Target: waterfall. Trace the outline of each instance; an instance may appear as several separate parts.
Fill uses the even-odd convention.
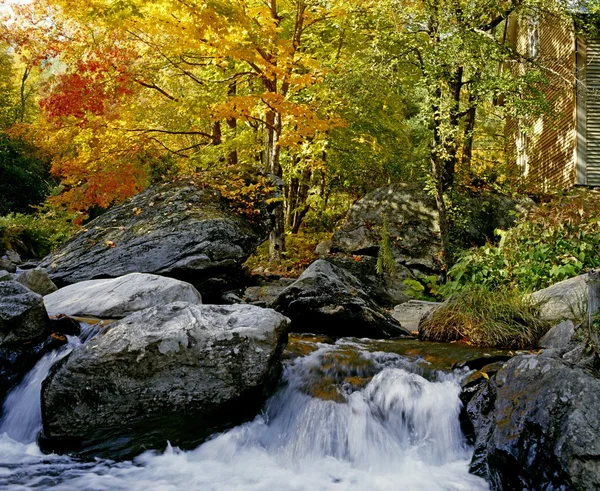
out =
[[[0,428],[20,444],[0,439],[0,489],[15,490],[30,487],[42,489],[59,486],[61,490],[171,490],[188,489],[208,491],[311,491],[316,490],[349,491],[396,491],[400,489],[424,491],[472,491],[489,489],[483,480],[468,473],[468,464],[472,451],[465,443],[459,424],[461,374],[435,373],[425,376],[415,363],[403,356],[378,352],[371,353],[349,343],[320,346],[308,355],[286,362],[281,386],[256,419],[218,435],[193,450],[181,451],[165,442],[166,450],[145,452],[132,462],[97,461],[85,464],[66,457],[44,456],[24,445],[32,440],[39,429],[39,408],[34,418],[35,390],[52,364],[70,348],[45,357],[5,402],[5,413]],[[12,463],[3,469],[2,458],[6,458]]]

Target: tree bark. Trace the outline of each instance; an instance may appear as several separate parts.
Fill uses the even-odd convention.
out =
[[[227,159],[227,163],[231,166],[237,166],[238,162],[238,153],[236,148],[234,146],[229,153]],[[227,127],[232,130],[233,136],[235,139],[237,128],[237,121],[235,117],[226,119]],[[229,85],[228,92],[228,96],[232,97],[236,95],[237,91],[237,83],[235,80]]]
[[[281,134],[281,115],[277,112],[273,110],[268,110],[266,116],[265,143],[265,162],[267,170],[272,176],[275,189],[275,199],[271,211],[271,223],[272,227],[269,238],[269,252],[270,260],[274,262],[281,262],[285,249],[285,221],[283,195],[283,174],[280,162],[280,151],[278,142]]]

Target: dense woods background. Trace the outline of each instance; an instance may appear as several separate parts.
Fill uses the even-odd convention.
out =
[[[455,194],[478,187],[513,194],[528,191],[515,169],[507,165],[505,123],[507,116],[522,118],[550,110],[543,92],[550,69],[534,57],[518,53],[505,41],[508,16],[561,19],[584,15],[583,30],[593,31],[597,6],[589,2],[579,5],[553,0],[462,1],[436,0],[416,1],[290,0],[140,1],[108,1],[36,0],[29,3],[9,3],[3,9],[0,61],[0,166],[1,172],[0,213],[35,213],[32,221],[59,220],[57,237],[67,236],[71,222],[77,225],[159,181],[188,178],[217,189],[250,217],[266,203],[273,217],[269,256],[275,263],[287,260],[286,237],[297,256],[307,255],[315,243],[334,228],[352,202],[369,191],[388,183],[416,181],[437,200],[445,268],[453,262],[452,229],[457,215]]]

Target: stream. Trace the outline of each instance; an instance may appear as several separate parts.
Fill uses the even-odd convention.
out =
[[[460,382],[467,374],[466,370],[449,370],[454,357],[475,356],[471,350],[467,355],[448,346],[414,341],[376,341],[341,339],[335,343],[320,337],[292,336],[284,357],[284,371],[279,388],[254,420],[217,435],[193,450],[182,451],[165,443],[165,450],[142,453],[132,461],[116,462],[106,460],[84,461],[65,456],[42,454],[35,440],[41,428],[40,387],[51,366],[82,342],[75,337],[56,352],[45,355],[25,378],[6,398],[0,422],[0,489],[112,490],[295,491],[385,491],[390,490],[449,491],[488,490],[486,481],[467,473],[472,450],[465,442],[459,426]]]

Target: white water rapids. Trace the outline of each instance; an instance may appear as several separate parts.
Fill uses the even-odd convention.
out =
[[[322,397],[312,384],[319,383],[317,377],[334,369],[339,377],[344,367],[324,367],[324,357],[339,345],[320,345],[316,351],[286,363],[282,385],[255,420],[218,435],[191,451],[181,451],[168,445],[164,452],[146,452],[131,462],[114,462],[103,460],[84,462],[66,456],[44,455],[35,443],[35,436],[41,427],[39,404],[40,385],[53,361],[66,354],[67,350],[45,356],[23,381],[6,399],[0,426],[0,489],[17,491],[26,489],[156,491],[186,490],[217,491],[413,491],[468,491],[489,489],[485,481],[467,473],[472,450],[466,446],[459,425],[459,375],[437,372],[429,381],[417,373],[418,369],[408,358],[387,353],[370,353],[356,349],[361,357],[378,371],[373,377],[363,377],[364,383],[341,383],[336,386],[337,397]]]

